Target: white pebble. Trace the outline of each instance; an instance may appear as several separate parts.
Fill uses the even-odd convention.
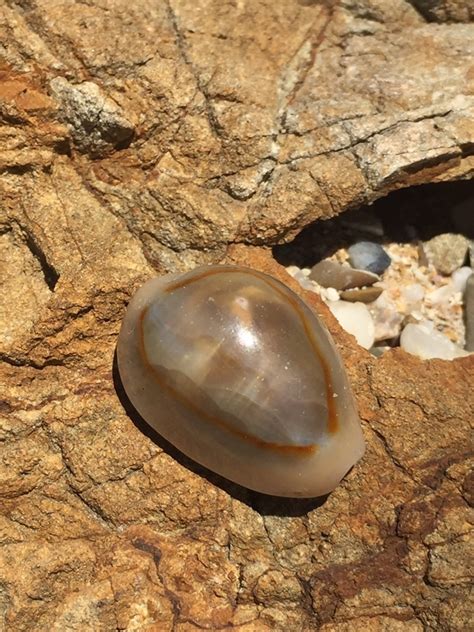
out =
[[[371,315],[366,305],[359,302],[352,303],[347,301],[340,300],[328,302],[328,307],[344,329],[355,337],[359,345],[367,349],[373,346],[375,329],[374,323]]]
[[[314,284],[311,280],[306,277],[301,277],[303,278],[298,278],[298,281],[303,288],[307,290],[316,291],[317,291]]]
[[[327,300],[332,301],[338,301],[340,298],[338,291],[334,288],[327,288],[326,291],[326,296]]]
[[[399,336],[401,324],[403,320],[403,315],[398,310],[396,303],[384,292],[370,307],[370,311],[372,315],[375,326],[375,338],[377,341],[390,339]]]
[[[465,289],[468,277],[473,273],[472,267],[464,266],[453,272],[452,277],[451,275],[452,282],[457,291],[463,293]]]
[[[425,292],[423,287],[419,284],[414,283],[406,286],[402,288],[401,293],[408,307],[415,307],[419,305],[423,299]]]
[[[437,358],[448,360],[468,355],[468,353],[456,345],[441,333],[435,330],[433,324],[427,321],[424,321],[418,324],[409,324],[403,329],[400,339],[400,346],[406,351],[423,359]]]
[[[292,277],[295,277],[296,275],[300,270],[297,266],[291,265],[287,267],[286,270]]]
[[[456,288],[453,282],[449,282],[449,283],[443,286],[437,288],[433,290],[427,294],[427,299],[431,305],[437,305],[449,302],[456,292]]]

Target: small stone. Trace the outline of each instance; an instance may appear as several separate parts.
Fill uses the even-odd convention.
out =
[[[300,272],[300,268],[297,267],[299,266],[293,265],[289,265],[291,266],[287,266],[286,269],[287,273],[293,277],[295,277],[298,272]]]
[[[457,292],[463,293],[466,287],[467,282],[468,278],[473,274],[471,267],[465,266],[453,272],[452,277],[452,282],[454,287]]]
[[[424,250],[429,261],[441,274],[449,275],[462,266],[466,258],[469,247],[469,240],[461,234],[446,233],[437,236],[424,243]]]
[[[468,278],[464,293],[464,316],[466,331],[466,342],[465,347],[467,351],[474,351],[474,273]]]
[[[418,263],[421,266],[426,267],[430,264],[427,257],[423,246],[423,242],[419,241],[417,245]]]
[[[331,311],[345,331],[353,335],[360,346],[368,349],[374,345],[374,325],[372,317],[366,306],[362,303],[352,303],[340,300],[336,302],[329,302],[328,306]]]
[[[370,303],[376,300],[380,296],[384,288],[373,286],[359,289],[349,289],[342,292],[340,296],[344,300],[351,302],[355,302]]]
[[[400,294],[404,301],[406,310],[411,310],[419,308],[422,302],[425,295],[425,291],[423,287],[418,283],[414,283],[401,288]]]
[[[384,291],[379,298],[370,305],[370,312],[373,318],[375,329],[375,340],[379,341],[384,340],[389,340],[395,338],[399,335],[404,316],[398,311],[396,303]]]
[[[468,355],[468,353],[456,345],[441,333],[435,330],[433,324],[427,321],[416,324],[408,324],[403,330],[400,337],[400,346],[406,351],[423,359],[430,359],[435,358],[449,360]]]
[[[370,348],[370,352],[373,356],[377,357],[381,357],[387,351],[391,349],[391,347],[389,346],[383,345],[385,346],[374,346]]]
[[[330,301],[338,301],[340,298],[338,291],[334,288],[331,287],[326,289],[326,298]]]
[[[294,277],[298,282],[301,286],[304,289],[317,292],[317,285],[301,272],[298,272]]]
[[[384,249],[377,243],[365,241],[361,241],[353,245],[348,249],[349,261],[354,268],[357,268],[377,274],[382,274],[389,266],[391,262],[391,259]]]
[[[450,282],[446,285],[437,288],[426,294],[427,301],[431,306],[435,306],[439,305],[448,304],[452,298],[456,291],[454,284]]]
[[[329,260],[322,260],[313,267],[310,274],[310,278],[314,280],[320,285],[327,288],[331,287],[340,290],[345,290],[350,288],[368,286],[373,284],[380,279],[376,274],[362,270],[355,269],[345,265]]]

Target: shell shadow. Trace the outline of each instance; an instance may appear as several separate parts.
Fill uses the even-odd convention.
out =
[[[114,387],[118,398],[127,415],[139,431],[146,436],[165,452],[183,466],[221,489],[234,498],[244,503],[262,515],[294,517],[302,516],[321,506],[326,502],[328,495],[315,498],[292,498],[273,496],[250,490],[226,479],[206,468],[185,455],[165,439],[148,424],[137,411],[127,396],[120,377],[117,360],[117,353],[115,349],[112,372]]]

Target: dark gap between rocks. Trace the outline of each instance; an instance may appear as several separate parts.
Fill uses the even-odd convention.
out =
[[[402,337],[401,347],[421,357],[439,357],[450,359],[466,354],[461,349],[474,350],[474,277],[468,268],[474,266],[474,184],[473,180],[416,186],[396,191],[370,205],[351,210],[329,220],[316,222],[302,231],[292,242],[274,247],[273,255],[303,286],[321,295],[345,329],[353,333],[361,344],[377,355],[391,347],[400,345],[400,334],[410,325]],[[322,284],[321,265],[314,271],[314,266],[320,262],[327,268],[330,262],[350,267],[348,248],[359,242],[380,244],[392,259],[390,264],[373,286],[355,285],[349,289],[332,287],[325,277]]]

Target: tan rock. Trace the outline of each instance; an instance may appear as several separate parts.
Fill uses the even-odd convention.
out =
[[[368,288],[354,289],[350,289],[343,292],[340,295],[343,300],[354,302],[370,303],[376,300],[383,292],[383,288],[379,287],[366,287]]]
[[[459,234],[446,233],[435,236],[423,245],[424,250],[428,259],[440,273],[447,275],[462,267],[467,257],[469,246],[469,238]]]
[[[268,246],[291,238],[306,225],[407,185],[460,178],[472,171],[472,72],[472,29],[468,24],[431,25],[407,2],[279,3],[162,2],[60,3],[38,2],[0,5],[2,50],[0,86],[1,253],[0,428],[0,627],[17,632],[56,630],[150,630],[162,632],[237,627],[243,631],[397,629],[401,620],[407,629],[463,630],[469,628],[465,507],[469,492],[469,425],[472,415],[472,358],[424,362],[397,350],[376,359],[356,345],[314,293],[303,291],[269,255]],[[115,342],[126,303],[136,287],[156,271],[181,270],[203,262],[226,260],[265,269],[299,291],[327,322],[347,363],[368,441],[367,455],[328,499],[299,502],[262,497],[227,483],[184,458],[153,433],[126,402],[114,365]],[[85,87],[92,108],[77,107]]]
[[[379,276],[368,271],[355,269],[349,266],[330,260],[322,260],[312,268],[309,277],[314,280],[320,285],[327,288],[334,288],[338,290],[345,290],[351,288],[357,288],[371,285],[380,279]]]

